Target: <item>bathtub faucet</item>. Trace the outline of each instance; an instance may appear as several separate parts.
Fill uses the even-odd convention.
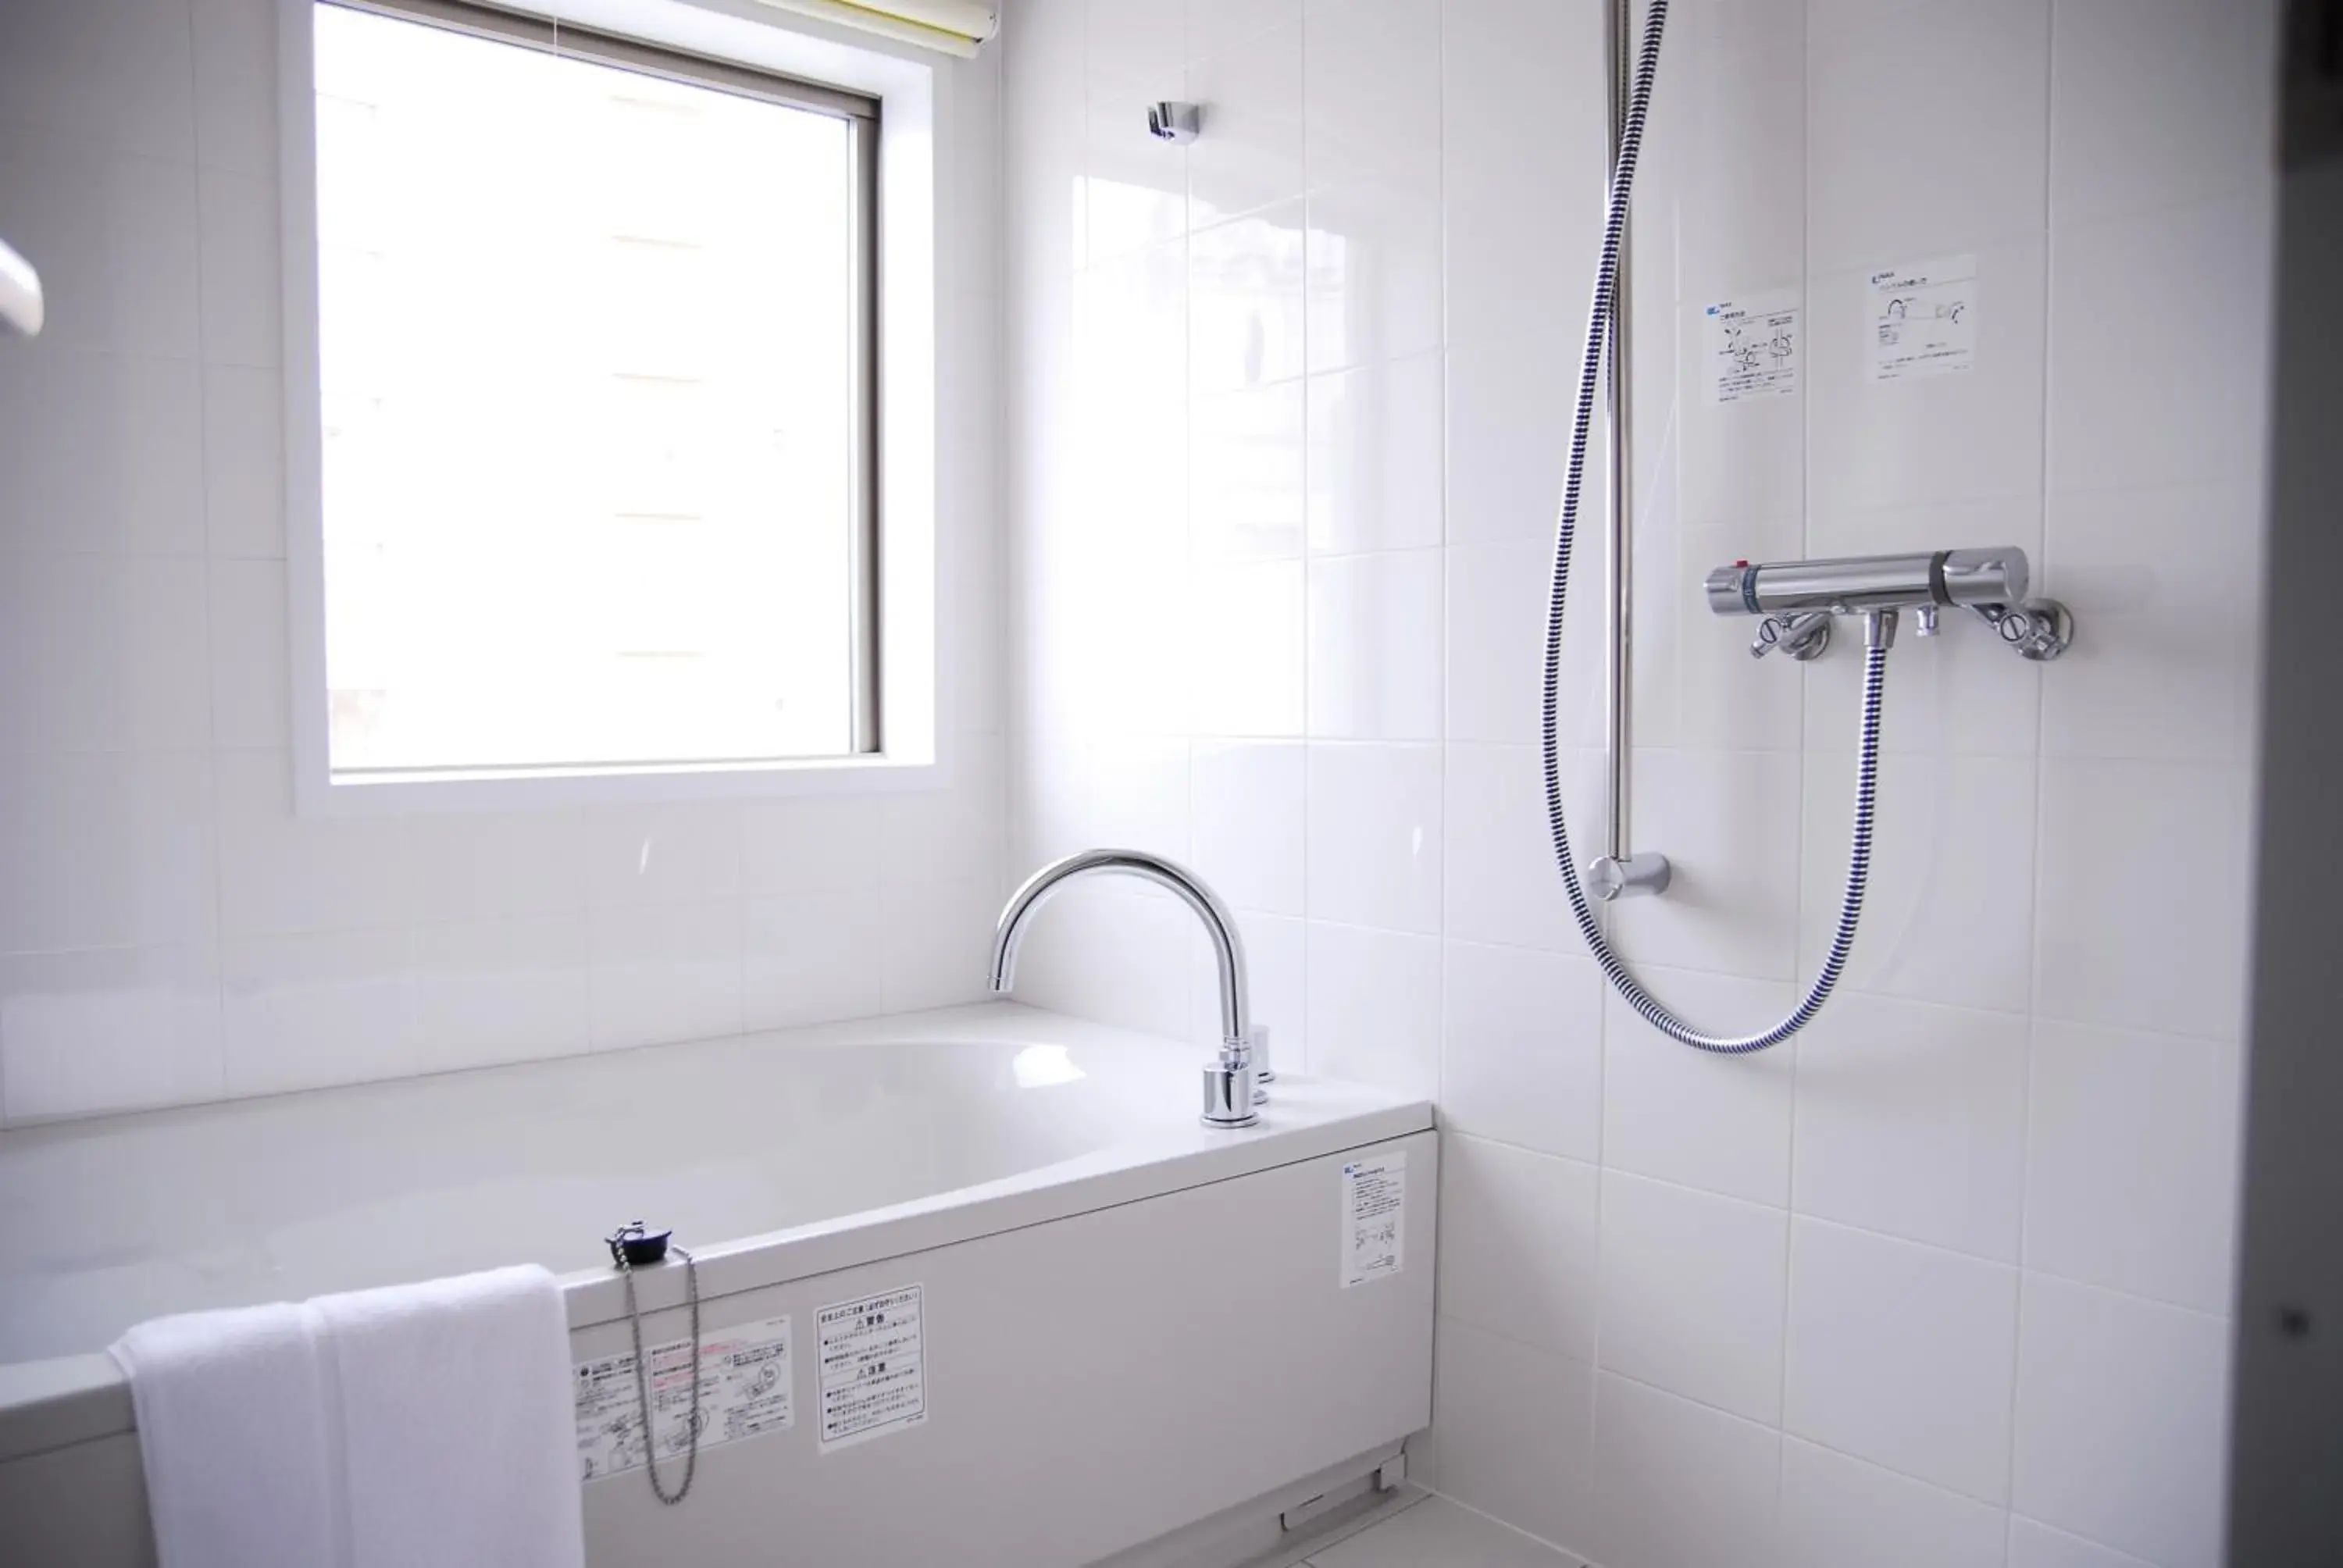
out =
[[[1255,1033],[1250,1022],[1245,960],[1235,920],[1221,899],[1192,872],[1163,858],[1138,850],[1098,849],[1070,855],[1040,869],[1010,898],[997,926],[990,960],[990,986],[994,995],[1008,996],[1013,991],[1017,953],[1030,915],[1068,881],[1089,873],[1131,875],[1157,884],[1173,893],[1202,920],[1214,950],[1219,984],[1222,1041],[1217,1059],[1203,1069],[1203,1122],[1214,1128],[1243,1128],[1258,1121],[1256,1083],[1269,1077],[1265,1062],[1256,1067]]]

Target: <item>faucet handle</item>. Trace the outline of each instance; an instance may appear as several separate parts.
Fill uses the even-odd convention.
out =
[[[1264,1084],[1274,1081],[1277,1076],[1273,1067],[1271,1047],[1271,1028],[1264,1023],[1253,1026],[1249,1038],[1257,1082]]]
[[[1763,619],[1749,649],[1752,657],[1760,658],[1778,650],[1798,663],[1809,662],[1825,651],[1830,642],[1830,617],[1827,611],[1813,610],[1768,616]]]
[[[1202,1122],[1214,1129],[1242,1128],[1258,1123],[1259,1114],[1255,1108],[1262,1097],[1258,1089],[1249,1050],[1242,1046],[1224,1046],[1218,1058],[1202,1068]]]

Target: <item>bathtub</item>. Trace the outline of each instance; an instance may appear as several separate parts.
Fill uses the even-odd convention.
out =
[[[1429,1424],[1437,1149],[1429,1104],[1365,1086],[1287,1076],[1257,1128],[1228,1132],[1198,1125],[1200,1049],[1007,1004],[983,1006],[0,1133],[0,1187],[10,1238],[0,1256],[0,1535],[26,1563],[150,1563],[131,1401],[104,1347],[131,1322],[158,1313],[297,1297],[535,1260],[562,1273],[575,1362],[605,1373],[629,1341],[622,1292],[599,1239],[628,1220],[670,1228],[699,1258],[705,1339],[750,1346],[788,1372],[786,1410],[769,1373],[702,1456],[690,1499],[662,1509],[638,1468],[614,1473],[581,1403],[589,1561],[815,1564],[1202,1563],[1265,1543],[1312,1499],[1391,1481],[1408,1436]],[[819,1362],[855,1355],[850,1311],[880,1300],[913,1329],[890,1351],[896,1389],[877,1402],[825,1387]],[[679,1268],[641,1276],[648,1344],[687,1332]]]

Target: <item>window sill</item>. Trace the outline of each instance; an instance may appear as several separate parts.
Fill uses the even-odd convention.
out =
[[[458,772],[387,772],[330,779],[307,769],[297,769],[294,790],[299,816],[318,818],[389,816],[454,811],[530,810],[566,805],[618,804],[839,794],[875,794],[945,789],[952,779],[948,759],[939,756],[915,759],[878,755],[733,764],[699,764],[610,769],[486,769]]]

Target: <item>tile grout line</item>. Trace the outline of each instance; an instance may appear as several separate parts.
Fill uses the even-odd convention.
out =
[[[2045,888],[2043,832],[2048,708],[2046,672],[2037,669],[2033,777],[2032,870],[2027,912],[2028,1011],[2026,1029],[2025,1119],[2019,1154],[2017,1270],[2013,1294],[2006,1441],[2004,1552],[2006,1560],[2016,1514],[2028,1245],[2031,1211],[2042,992],[2041,910]],[[2046,6],[2045,29],[2043,239],[2043,345],[2040,385],[2043,435],[2037,464],[2042,544],[2046,566],[2052,554],[2050,485],[2052,443],[2056,434],[2053,407],[2053,314],[2057,239],[2052,225],[2058,122],[2056,84],[2058,63],[2057,5]]]
[[[1822,1214],[1801,1212],[1667,1178],[1622,1169],[1612,1173],[1718,1201],[1778,1213],[1807,1222],[2021,1275],[2029,1275],[2213,1323],[2229,1324],[2235,1320],[2227,1313],[2186,1304],[2016,1260],[1994,1257]],[[1524,1150],[1547,1158],[1568,1161],[1571,1157]],[[1503,1141],[1478,1134],[1462,1134],[1494,1143]]]
[[[2009,1503],[1995,1502],[1903,1468],[1892,1465],[1799,1432],[1774,1426],[1748,1415],[1656,1383],[1633,1374],[1605,1368],[1594,1368],[1590,1371],[1738,1423],[1772,1433],[1785,1456],[1788,1443],[1794,1442],[1971,1503],[2004,1513],[2016,1512]]]
[[[216,641],[212,588],[214,568],[210,486],[211,476],[209,344],[202,297],[204,251],[200,173],[194,185],[196,200],[196,387],[198,417],[196,469],[203,521],[204,563],[201,607],[205,638],[204,662],[207,739],[203,769],[210,855],[213,930],[211,985],[216,1060],[213,1087],[216,1099],[229,1099],[229,1035],[227,1009],[229,928],[226,910],[226,855],[220,807],[219,768],[220,743],[217,684],[214,666]],[[192,5],[185,10],[189,47],[188,74],[193,117],[189,139],[198,170],[202,167],[203,140],[202,82],[197,59],[196,21]]]
[[[1803,1060],[1803,1040],[1793,1040],[1788,1074],[1790,1102],[1784,1176],[1783,1270],[1776,1328],[1780,1359],[1776,1380],[1774,1512],[1777,1530],[1787,1476],[1788,1390],[1791,1383],[1790,1321],[1794,1300],[1797,1186],[1797,1135]],[[1805,802],[1815,766],[1808,727],[1814,677],[1801,666],[1797,668],[1798,785],[1793,837],[1797,848],[1791,945],[1794,989],[1807,913],[1805,869],[1808,849]],[[1813,274],[1812,147],[1811,126],[1814,16],[1810,6],[1801,5],[1802,45],[1799,63],[1801,307],[1811,311],[1810,291]],[[1799,419],[1799,510],[1801,554],[1812,549],[1811,479],[1814,422],[1811,377],[1802,376],[1797,398]]]
[[[1310,735],[1308,604],[1311,570],[1308,527],[1311,478],[1308,388],[1311,341],[1306,236],[1303,243],[1302,391],[1303,410],[1302,436],[1302,536],[1299,548],[1302,568],[1303,617],[1301,732],[1295,739],[1301,756],[1302,778],[1301,821],[1302,859],[1302,1029],[1304,1038],[1304,1066],[1317,1031],[1312,1029],[1312,930],[1319,921],[1311,893],[1313,857],[1311,851],[1312,747],[1319,743]],[[1306,12],[1299,18],[1295,90],[1301,106],[1299,134],[1304,223],[1306,230],[1312,189],[1308,103],[1310,16]]]
[[[1435,205],[1443,216],[1439,269],[1443,327],[1439,338],[1443,362],[1440,442],[1439,594],[1440,633],[1437,645],[1440,680],[1440,883],[1436,916],[1440,940],[1434,982],[1435,1029],[1433,1072],[1435,1107],[1445,1103],[1448,1091],[1449,896],[1453,869],[1447,849],[1452,809],[1448,742],[1453,728],[1449,663],[1450,564],[1447,548],[1448,403],[1445,361],[1448,275],[1447,234],[1445,0],[1433,19],[1435,45],[1432,80],[1434,135]],[[1434,1247],[1434,1311],[1436,1322],[1439,1296],[1438,1247]],[[1308,489],[1305,464],[1305,542]],[[1391,363],[1387,354],[1377,364]],[[1305,347],[1307,314],[1305,295]]]

